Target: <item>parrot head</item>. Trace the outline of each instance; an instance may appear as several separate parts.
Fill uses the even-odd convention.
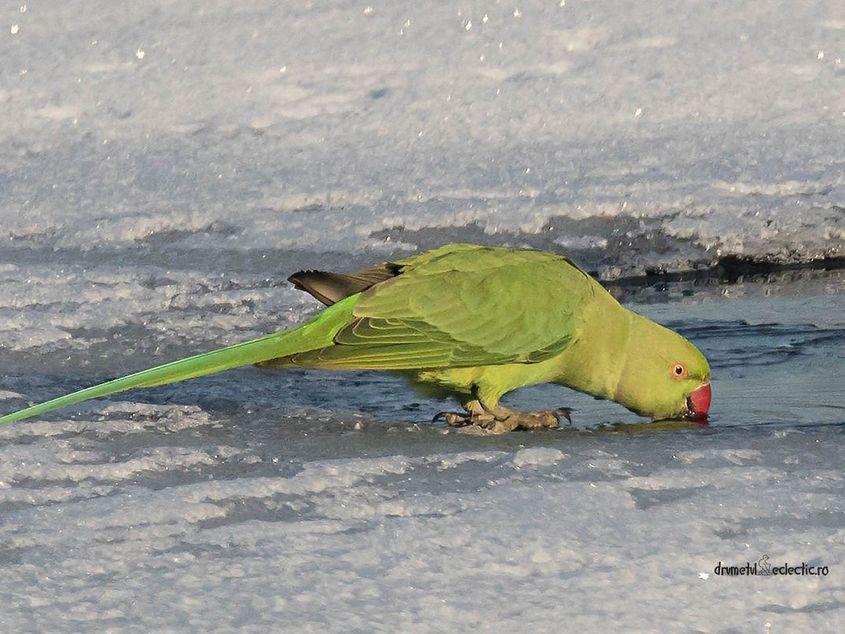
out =
[[[678,333],[635,314],[624,367],[617,385],[615,400],[636,413],[656,420],[685,418],[700,419],[706,418],[711,402],[710,367],[705,357],[692,343]]]

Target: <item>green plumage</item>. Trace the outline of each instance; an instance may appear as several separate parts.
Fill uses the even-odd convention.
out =
[[[433,368],[459,368],[516,362],[530,363],[541,361],[563,350],[571,340],[576,328],[578,308],[595,293],[589,278],[563,258],[548,253],[477,247],[473,245],[452,245],[398,262],[401,273],[360,293],[353,307],[354,318],[334,338],[334,345],[274,362],[266,365],[296,365],[342,369],[411,370]]]
[[[709,377],[709,368],[700,353],[683,338],[622,308],[600,285],[564,257],[546,252],[454,244],[350,275],[305,271],[290,279],[329,306],[314,319],[294,329],[153,368],[62,397],[0,418],[0,423],[13,422],[83,401],[135,388],[161,385],[251,364],[279,367],[297,366],[333,369],[396,370],[412,376],[419,382],[437,385],[457,395],[465,403],[472,401],[490,410],[505,392],[531,383],[558,382],[606,398],[615,398],[641,414],[658,415],[675,412],[684,395],[654,395],[654,382],[643,376],[643,395],[616,398],[620,390],[629,390],[622,366],[631,366],[632,333],[637,330],[638,350],[652,347],[672,362],[690,357],[696,386]]]

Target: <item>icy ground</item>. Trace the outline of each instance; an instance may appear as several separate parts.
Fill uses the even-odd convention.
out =
[[[284,280],[298,268],[348,269],[457,239],[563,250],[605,279],[638,310],[692,337],[713,362],[715,399],[710,427],[648,424],[620,408],[552,387],[527,388],[508,399],[514,407],[575,406],[573,428],[492,438],[468,437],[427,422],[450,404],[422,399],[393,376],[376,373],[267,372],[249,368],[156,390],[139,391],[0,428],[0,630],[7,631],[439,631],[845,631],[845,273],[813,269],[725,280],[630,281],[634,274],[707,268],[726,256],[792,264],[845,255],[845,9],[839,0],[816,2],[385,2],[28,2],[0,7],[0,408],[3,412],[137,369],[295,325],[318,307]],[[829,566],[828,577],[726,578],[713,575],[714,565],[754,562],[766,554],[770,561]]]
[[[845,186],[845,5],[839,0],[776,2],[615,1],[437,2],[289,2],[204,0],[119,3],[99,0],[6,4],[0,12],[0,237],[12,245],[73,251],[93,249],[113,257],[115,250],[166,245],[179,251],[293,249],[319,252],[424,247],[456,237],[565,248],[608,278],[652,270],[707,266],[726,254],[783,262],[844,255]]]
[[[263,372],[251,368],[100,402],[0,428],[0,621],[7,631],[153,630],[450,631],[481,628],[499,631],[623,628],[629,630],[841,631],[845,625],[845,436],[845,352],[844,274],[811,271],[725,286],[695,282],[622,290],[640,311],[680,329],[699,344],[714,365],[714,407],[710,426],[647,424],[618,407],[550,386],[522,390],[509,400],[516,407],[575,406],[574,428],[485,438],[462,435],[427,422],[432,413],[451,404],[422,400],[393,377],[377,373]],[[197,313],[208,314],[214,336],[244,299],[273,306],[288,294],[282,287],[218,291],[201,284],[146,324],[118,324],[117,314],[146,314],[158,288],[114,277],[106,264],[101,283],[70,285],[78,310],[67,311],[67,302],[39,303],[38,295],[60,296],[46,277],[17,289],[18,310],[0,309],[43,337],[33,348],[8,323],[1,363],[7,370],[2,411],[156,361],[155,348],[178,357],[182,348],[166,348],[169,339],[196,350],[211,343],[196,334]],[[772,561],[829,566],[828,577],[728,578],[712,574],[716,563],[740,565],[766,556]],[[57,339],[41,321],[62,324],[68,312],[98,317],[100,327]],[[10,288],[20,273],[7,267],[1,286]],[[203,278],[171,271],[174,280]]]

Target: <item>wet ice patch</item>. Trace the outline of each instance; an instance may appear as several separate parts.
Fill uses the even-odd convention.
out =
[[[102,453],[82,447],[72,440],[53,439],[19,448],[13,445],[0,448],[0,482],[13,483],[31,480],[80,482],[87,480],[125,480],[144,472],[166,471],[173,469],[188,469],[201,465],[211,465],[237,455],[238,451],[229,447],[214,447],[199,450],[183,447],[157,447],[139,450],[119,461],[109,462]]]
[[[558,449],[543,447],[534,447],[536,448],[523,449],[519,450],[515,455],[512,461],[513,466],[518,469],[530,466],[547,466],[555,464],[561,460],[568,458],[568,455]]]
[[[703,451],[690,451],[682,452],[677,455],[677,459],[685,463],[696,463],[704,461],[715,463],[727,461],[732,464],[739,465],[760,463],[762,460],[762,456],[761,452],[754,450],[729,450]]]
[[[97,418],[83,415],[73,419],[66,418],[48,422],[31,419],[0,427],[0,439],[10,441],[17,439],[44,438],[55,436],[67,436],[85,433],[103,438],[116,437],[128,434],[140,434],[153,432],[170,433],[193,428],[201,428],[217,424],[207,413],[197,406],[181,406],[153,405],[131,402],[104,404],[100,401],[93,401],[77,407],[84,410],[97,412]]]

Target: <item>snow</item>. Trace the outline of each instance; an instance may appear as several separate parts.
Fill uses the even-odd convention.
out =
[[[258,449],[244,447],[190,452],[153,461],[142,476],[135,471],[137,458],[128,456],[109,473],[56,470],[66,460],[91,461],[84,438],[45,439],[39,463],[55,465],[32,476],[47,479],[39,487],[0,489],[7,512],[2,530],[5,547],[4,622],[13,629],[100,628],[134,629],[215,629],[280,627],[291,630],[434,630],[475,628],[555,630],[562,623],[591,630],[609,626],[631,629],[762,629],[767,622],[778,628],[836,631],[843,623],[841,586],[833,575],[843,563],[841,443],[831,444],[819,455],[820,430],[796,431],[787,441],[766,428],[742,432],[606,436],[597,452],[590,436],[523,435],[519,442],[536,446],[468,454],[440,454],[449,438],[424,432],[403,436],[405,451],[425,445],[427,454],[308,461],[295,466],[268,467]],[[718,563],[755,562],[766,553],[773,562],[808,562],[831,567],[830,577],[731,578],[708,575]],[[242,461],[248,454],[257,459],[241,470],[261,468],[265,472],[219,477],[229,463]],[[149,486],[174,477],[173,469],[183,473],[166,486]]]
[[[709,265],[727,254],[773,261],[799,261],[842,255],[845,196],[841,150],[845,135],[845,104],[841,84],[845,38],[838,1],[807,2],[783,12],[767,5],[572,2],[564,6],[532,1],[517,8],[474,3],[468,6],[334,3],[284,7],[259,1],[235,8],[224,2],[150,4],[116,12],[108,3],[70,2],[6,14],[21,23],[21,33],[3,40],[1,101],[13,115],[0,123],[4,171],[0,221],[10,245],[91,250],[140,248],[162,239],[183,250],[285,249],[350,252],[408,250],[475,228],[489,241],[546,245],[574,240],[573,251],[609,275],[640,273],[648,266],[674,270]],[[645,252],[637,246],[644,240],[660,247]]]

